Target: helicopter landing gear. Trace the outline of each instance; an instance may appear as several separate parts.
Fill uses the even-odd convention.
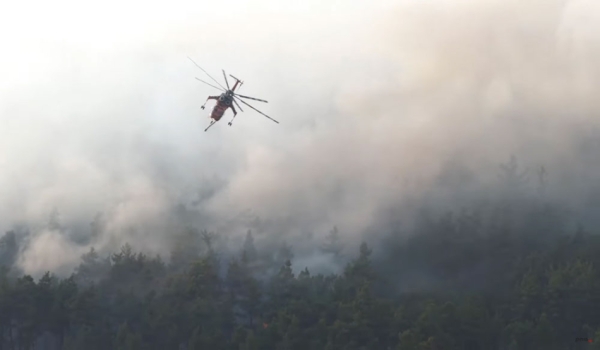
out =
[[[235,118],[237,114],[235,114],[232,119],[228,124],[230,126],[232,126],[232,123]]]

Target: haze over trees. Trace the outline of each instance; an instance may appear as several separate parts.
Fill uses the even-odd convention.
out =
[[[263,249],[254,242],[259,232],[248,231],[244,242],[234,254],[221,252],[215,244],[220,234],[192,228],[176,234],[177,242],[168,258],[144,254],[128,244],[109,256],[102,256],[92,249],[81,257],[81,262],[71,276],[60,278],[49,272],[37,279],[21,274],[13,267],[18,255],[19,232],[6,232],[0,240],[0,350],[43,349],[282,349],[384,349],[407,350],[446,349],[560,349],[581,347],[596,348],[597,344],[575,344],[575,337],[600,338],[600,237],[582,226],[569,228],[567,212],[560,206],[544,200],[543,196],[522,196],[524,187],[543,189],[545,178],[538,173],[538,181],[532,181],[524,176],[513,157],[501,170],[501,178],[511,190],[493,200],[488,207],[460,208],[439,215],[423,210],[409,237],[390,233],[376,255],[366,242],[354,248],[334,226],[319,247],[322,254],[345,266],[339,274],[316,274],[301,266],[294,266],[294,247],[283,243],[276,249]]]

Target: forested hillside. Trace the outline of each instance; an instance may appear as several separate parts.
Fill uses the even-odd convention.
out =
[[[376,257],[364,242],[340,275],[316,275],[305,269],[295,275],[293,247],[284,246],[278,252],[262,251],[254,245],[252,233],[248,232],[244,246],[234,258],[226,258],[212,247],[211,241],[217,237],[204,231],[190,230],[168,260],[138,253],[128,245],[106,259],[91,250],[70,278],[61,279],[48,274],[36,281],[30,276],[15,276],[5,265],[0,275],[0,350],[31,349],[336,349],[567,349],[600,347],[600,237],[582,230],[550,234],[541,226],[537,234],[498,229],[484,229],[476,214],[463,212],[425,220],[421,231]],[[323,253],[339,256],[344,242],[343,235],[333,229],[322,248]],[[3,262],[11,261],[7,247],[14,243],[15,233],[7,233],[2,239]],[[598,343],[575,343],[577,337],[598,338]],[[194,248],[190,240],[203,243],[202,249]],[[554,217],[549,210],[540,216]]]

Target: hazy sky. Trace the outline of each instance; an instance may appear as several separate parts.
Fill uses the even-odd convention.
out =
[[[517,153],[530,164],[546,164],[563,192],[576,198],[598,179],[594,156],[580,150],[581,135],[594,138],[598,122],[600,6],[591,0],[469,1],[237,1],[103,1],[96,4],[72,1],[18,1],[0,5],[0,213],[0,229],[7,230],[18,222],[30,225],[34,233],[19,262],[26,271],[67,266],[89,248],[72,244],[64,233],[45,228],[51,210],[57,207],[68,232],[86,227],[98,211],[106,213],[107,231],[94,245],[109,249],[131,239],[143,248],[164,252],[168,239],[169,215],[174,204],[192,202],[200,189],[214,185],[206,179],[221,177],[224,186],[201,207],[218,220],[250,208],[263,217],[293,216],[310,230],[324,231],[335,223],[349,235],[358,235],[376,219],[379,211],[393,204],[430,195],[451,195],[458,185],[439,187],[438,180],[449,163],[459,163],[481,175],[464,186],[477,190],[493,177],[498,163]],[[229,115],[205,134],[210,106],[201,111],[206,96],[217,92],[193,79],[206,77],[185,56],[190,56],[221,81],[220,68],[246,81],[240,93],[269,100],[269,104],[252,103],[282,123],[278,125],[247,109],[228,127]],[[129,230],[138,226],[136,237]]]

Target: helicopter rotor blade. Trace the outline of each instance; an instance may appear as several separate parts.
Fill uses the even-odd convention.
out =
[[[212,120],[207,128],[204,130],[205,132],[211,127],[215,124],[217,123],[213,120]]]
[[[224,91],[224,90],[209,83],[200,79],[197,76],[196,79],[210,86],[219,90]]]
[[[271,120],[278,124],[280,123],[276,120],[270,117],[252,106],[244,101],[238,98],[240,102],[241,102],[259,113]],[[236,95],[235,97],[237,97]]]
[[[250,99],[266,103],[268,103],[268,101],[252,97],[245,96],[237,94],[234,94],[238,97]]]
[[[230,86],[229,86],[225,71],[222,69],[223,74],[226,84],[228,90],[230,90]]]
[[[233,101],[240,110],[242,113],[243,111],[243,110],[236,100],[234,98]]]
[[[201,67],[193,60],[188,56],[188,59],[191,61],[200,69],[209,77],[218,85],[224,90],[226,89],[215,79],[207,72]]]

